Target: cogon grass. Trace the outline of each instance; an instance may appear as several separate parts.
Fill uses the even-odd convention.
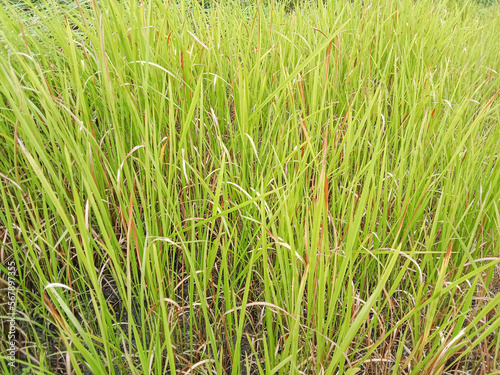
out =
[[[16,327],[17,340],[16,367],[35,373],[131,373],[331,374],[378,373],[395,374],[494,373],[499,370],[499,198],[499,85],[498,6],[483,8],[471,2],[335,1],[299,4],[292,8],[275,2],[105,2],[29,3],[23,9],[3,1],[1,9],[0,104],[0,226],[2,273],[12,260],[17,266]],[[2,349],[2,372],[11,372]]]

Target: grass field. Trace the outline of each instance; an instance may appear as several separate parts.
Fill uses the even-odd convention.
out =
[[[0,314],[2,322],[0,374],[57,374],[500,374],[500,29],[500,6],[453,0],[399,0],[295,2],[117,0],[30,3],[1,0],[0,15]]]

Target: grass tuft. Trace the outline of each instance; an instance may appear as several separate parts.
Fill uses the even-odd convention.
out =
[[[413,374],[492,374],[500,372],[500,162],[500,88],[499,5],[484,7],[472,1],[422,1],[398,0],[297,2],[251,1],[52,1],[0,2],[0,314],[3,326],[0,353],[0,373],[67,374]]]

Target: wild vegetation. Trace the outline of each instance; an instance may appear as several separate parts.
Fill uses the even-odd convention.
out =
[[[500,126],[500,21],[499,5],[485,7],[469,1],[354,0],[285,3],[251,1],[93,1],[18,3],[2,0],[0,15],[0,265],[2,331],[0,373],[65,374],[500,374]],[[15,268],[15,367],[8,361],[8,275]]]

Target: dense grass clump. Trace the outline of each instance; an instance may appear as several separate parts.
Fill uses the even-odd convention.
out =
[[[0,19],[0,265],[2,331],[0,373],[67,374],[440,374],[491,374],[500,372],[500,126],[500,43],[499,6],[484,8],[473,2],[393,0],[301,2],[297,4],[252,1],[94,1],[17,3],[1,0]],[[15,362],[9,356],[10,316],[15,316]]]

